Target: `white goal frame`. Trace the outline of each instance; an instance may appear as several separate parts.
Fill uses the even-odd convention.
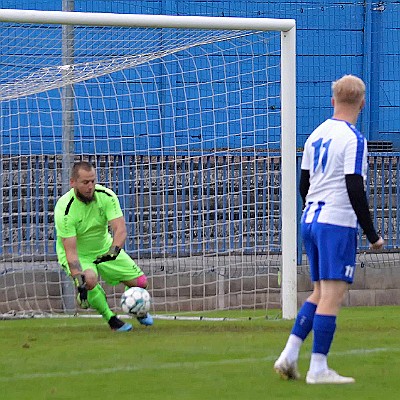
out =
[[[69,12],[55,11],[45,11],[2,9],[0,13],[0,21],[35,24],[52,24],[71,25],[170,28],[192,28],[199,29],[277,31],[281,31],[281,117],[282,199],[282,274],[281,278],[282,314],[283,319],[293,319],[297,312],[297,225],[296,188],[297,184],[296,173],[296,40],[296,25],[294,19],[250,18],[153,15]]]

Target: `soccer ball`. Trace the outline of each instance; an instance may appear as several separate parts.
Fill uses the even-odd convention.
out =
[[[150,309],[151,305],[151,296],[147,290],[139,287],[131,287],[124,292],[121,297],[121,307],[123,311],[136,317],[144,317]]]

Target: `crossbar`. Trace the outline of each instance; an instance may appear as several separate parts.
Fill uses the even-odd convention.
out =
[[[42,24],[80,25],[87,26],[111,26],[132,27],[194,29],[219,30],[245,30],[268,31],[288,31],[295,27],[295,19],[255,18],[223,17],[189,16],[150,15],[136,14],[90,13],[80,12],[46,11],[30,10],[8,9],[0,9],[0,22],[8,22]]]

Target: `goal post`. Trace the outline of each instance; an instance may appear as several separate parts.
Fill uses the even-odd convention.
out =
[[[282,271],[282,316],[286,319],[294,319],[297,313],[297,263],[296,259],[297,255],[297,225],[296,200],[297,196],[296,161],[296,92],[295,29],[282,32],[281,36],[282,56],[282,90],[281,94],[282,100],[282,136],[281,140],[282,158]]]
[[[108,26],[154,28],[196,29],[215,30],[228,30],[277,31],[288,32],[295,28],[295,20],[291,19],[257,18],[221,17],[191,16],[152,15],[136,14],[93,13],[77,12],[43,11],[6,9],[1,9],[0,18],[1,22],[13,22],[18,23],[41,24],[70,25],[93,26]]]
[[[155,312],[282,308],[282,318],[293,319],[297,313],[296,118],[296,83],[295,20],[289,19],[115,14],[1,9],[0,28],[3,45],[0,54],[0,87],[1,171],[0,190],[3,198],[0,246],[0,313],[27,311],[69,312],[72,294],[65,292],[65,280],[56,265],[52,214],[55,202],[65,189],[66,168],[73,160],[86,159],[96,164],[99,182],[111,187],[119,196],[129,231],[126,249],[150,278]],[[107,294],[117,308],[119,293],[117,289]],[[69,25],[68,39],[61,29]]]

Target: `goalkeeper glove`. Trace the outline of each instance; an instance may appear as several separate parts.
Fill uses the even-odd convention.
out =
[[[76,276],[73,279],[78,291],[77,300],[80,307],[84,309],[88,309],[90,306],[87,297],[88,291],[86,287],[85,275],[81,274]]]
[[[117,246],[111,246],[108,252],[104,254],[97,257],[96,260],[93,261],[94,264],[99,264],[103,262],[115,260],[118,256],[121,250],[121,248]]]

